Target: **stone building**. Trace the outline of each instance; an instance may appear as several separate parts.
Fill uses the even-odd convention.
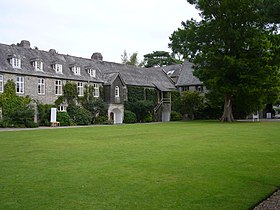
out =
[[[102,86],[104,88],[105,102],[109,104],[108,114],[108,118],[114,121],[114,123],[122,123],[124,114],[124,101],[127,100],[127,88],[130,86],[137,86],[141,87],[152,88],[157,91],[158,102],[154,109],[159,121],[170,121],[171,101],[170,91],[175,89],[174,83],[161,68],[143,68],[103,61],[103,56],[99,53],[93,53],[90,59],[61,54],[58,53],[53,49],[46,51],[31,48],[29,41],[24,40],[16,45],[12,45],[0,44],[0,94],[3,92],[5,83],[9,80],[13,80],[16,85],[16,93],[21,96],[30,96],[33,100],[37,100],[45,104],[53,104],[58,97],[63,94],[62,86],[69,82],[76,82],[79,96],[83,96],[85,84],[94,86],[94,97],[100,97],[99,91]],[[61,104],[59,111],[66,111],[66,104]]]

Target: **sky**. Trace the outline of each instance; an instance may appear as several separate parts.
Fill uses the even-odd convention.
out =
[[[199,19],[198,11],[185,0],[143,0],[139,1],[119,0],[0,0],[0,43],[7,44],[16,44],[23,40],[29,40],[32,48],[37,47],[41,50],[55,49],[58,53],[71,55],[79,57],[88,58],[95,52],[100,52],[103,56],[103,60],[120,63],[121,57],[125,49],[129,56],[134,52],[138,52],[138,59],[143,61],[143,55],[159,50],[170,51],[168,47],[170,35],[181,26],[181,22],[192,18]]]

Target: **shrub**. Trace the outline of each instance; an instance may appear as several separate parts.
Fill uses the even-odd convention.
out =
[[[50,124],[50,118],[51,112],[51,108],[55,106],[54,105],[48,104],[39,104],[37,105],[39,117],[39,125],[44,126],[49,126]]]
[[[124,123],[136,123],[137,121],[136,114],[131,111],[127,110],[125,110],[124,113]]]
[[[175,111],[171,111],[171,119],[169,120],[174,121],[181,121],[183,118],[181,113]]]
[[[152,113],[154,105],[153,101],[144,100],[141,100],[133,102],[128,102],[125,104],[125,108],[128,110],[129,110],[136,114],[137,120],[137,122],[144,122],[145,120],[144,118],[151,113]]]
[[[32,106],[31,105],[31,99],[28,97],[21,97],[16,95],[15,87],[15,83],[11,80],[8,80],[4,87],[4,91],[0,96],[0,105],[2,108],[3,117],[3,121],[1,126],[14,127],[25,127],[36,126],[32,123],[34,120],[34,110]]]
[[[68,126],[72,125],[70,116],[69,115],[67,112],[57,112],[57,120],[60,124],[62,126]]]
[[[92,115],[91,112],[81,107],[74,105],[72,106],[68,106],[67,111],[72,120],[78,125],[87,125],[91,124],[92,119]]]
[[[143,118],[143,122],[148,123],[153,121],[153,116],[151,112],[150,112]]]
[[[98,115],[95,119],[94,124],[106,124],[107,119],[108,121],[108,116],[102,115]]]

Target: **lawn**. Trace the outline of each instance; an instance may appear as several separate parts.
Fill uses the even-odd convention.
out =
[[[218,122],[181,122],[179,123],[143,124],[108,126],[97,126],[81,128],[71,128],[6,132],[0,132],[0,209],[130,209],[236,209],[249,209],[280,186],[280,123],[275,122],[222,124]]]

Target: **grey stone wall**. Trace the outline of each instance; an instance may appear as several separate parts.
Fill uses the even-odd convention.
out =
[[[30,96],[33,100],[37,100],[42,103],[45,104],[52,104],[56,101],[59,96],[55,94],[55,84],[56,80],[60,80],[62,81],[62,85],[65,85],[67,81],[65,80],[58,79],[54,78],[38,77],[23,75],[14,74],[0,73],[3,75],[4,79],[4,86],[8,80],[12,80],[16,83],[16,76],[20,76],[24,77],[24,94],[17,94],[20,96]],[[41,78],[45,79],[45,94],[43,95],[38,94],[38,79]],[[83,82],[83,85],[88,83],[87,82]],[[93,85],[93,82],[89,84]],[[76,81],[70,81],[73,82],[78,82]]]

